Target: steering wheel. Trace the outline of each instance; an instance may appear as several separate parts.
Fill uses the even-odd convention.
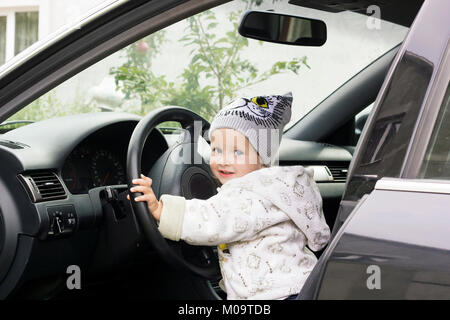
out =
[[[164,107],[152,111],[142,118],[135,128],[130,140],[127,155],[127,181],[129,189],[133,186],[132,180],[141,176],[141,162],[143,150],[146,140],[151,131],[159,124],[166,121],[178,121],[184,130],[180,140],[167,150],[156,162],[148,175],[152,180],[152,188],[157,198],[164,194],[168,194],[182,196],[188,199],[193,198],[200,198],[205,199],[214,195],[218,185],[212,177],[211,170],[197,150],[199,136],[209,129],[210,125],[205,119],[188,109],[180,107]],[[142,193],[130,193],[131,204],[138,223],[144,235],[157,251],[169,265],[186,270],[206,279],[218,279],[220,275],[220,270],[216,255],[211,247],[190,246],[182,241],[177,242],[165,239],[159,231],[157,223],[148,209],[146,202],[137,202],[133,200]],[[192,259],[193,256],[195,261],[190,261],[186,255],[186,251]]]

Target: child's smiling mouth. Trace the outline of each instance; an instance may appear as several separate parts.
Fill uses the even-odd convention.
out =
[[[220,170],[218,171],[221,176],[224,177],[229,177],[235,173],[233,172],[224,170]]]

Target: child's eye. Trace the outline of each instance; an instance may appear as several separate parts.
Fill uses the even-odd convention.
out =
[[[214,147],[213,147],[212,151],[215,153],[222,153],[222,150],[220,148]]]
[[[239,150],[235,150],[235,155],[238,156],[243,155],[243,152]]]

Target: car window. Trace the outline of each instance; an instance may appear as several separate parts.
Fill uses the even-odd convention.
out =
[[[426,154],[418,177],[428,179],[441,179],[450,180],[450,98],[450,88],[448,85],[439,113],[438,118],[434,127],[431,139],[427,149]]]
[[[286,125],[286,130],[354,75],[401,42],[409,28],[383,21],[379,28],[368,28],[367,16],[351,12],[334,13],[305,8],[282,1],[251,1],[235,0],[183,20],[133,43],[88,68],[42,96],[7,120],[14,121],[12,128],[25,124],[29,121],[36,121],[78,113],[120,111],[143,115],[156,108],[167,105],[176,105],[189,108],[209,120],[222,107],[238,96],[252,96],[268,94],[283,94],[291,91],[294,97],[291,122]],[[322,47],[307,47],[284,45],[243,38],[236,32],[242,14],[249,9],[266,10],[318,19],[327,22],[328,41]]]
[[[344,195],[344,200],[358,200],[365,194],[372,191],[377,180],[383,177],[399,177],[404,158],[416,123],[417,118],[425,96],[433,70],[433,65],[428,61],[407,51],[400,61],[381,100],[380,105],[368,129],[368,135],[365,142],[361,145],[360,156],[356,159],[353,172]]]

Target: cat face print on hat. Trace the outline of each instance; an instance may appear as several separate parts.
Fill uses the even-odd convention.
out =
[[[284,127],[290,121],[291,115],[291,107],[293,99],[291,92],[283,95],[278,95],[258,96],[250,98],[238,98],[218,112],[211,124],[209,132],[209,138],[215,129],[224,128],[229,128],[237,130],[247,137],[254,148],[260,156],[265,165],[270,165],[274,157],[278,150]]]

